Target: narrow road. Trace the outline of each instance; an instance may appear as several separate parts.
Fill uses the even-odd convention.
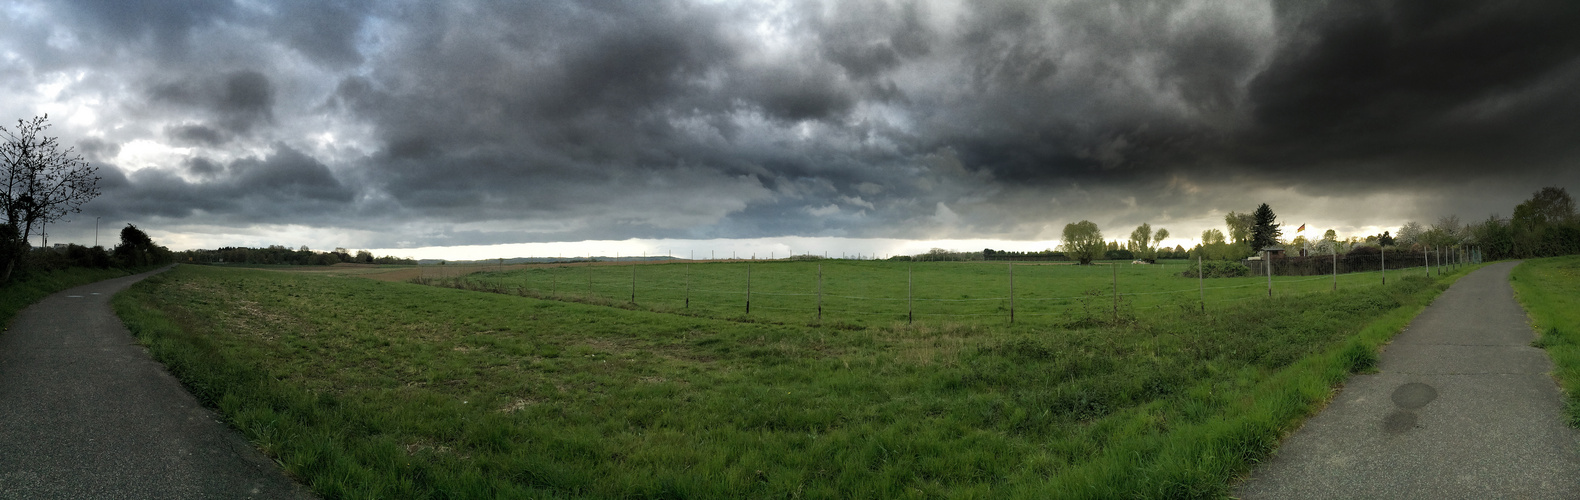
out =
[[[1535,337],[1522,307],[1514,300],[1508,277],[1516,263],[1498,263],[1473,272],[1449,288],[1388,345],[1380,358],[1379,373],[1353,376],[1328,407],[1287,440],[1274,457],[1235,492],[1239,498],[1418,498],[1440,500],[1464,498],[1580,498],[1580,434],[1565,424],[1559,389],[1549,374],[1553,365],[1544,351],[1530,346]]]
[[[108,306],[110,297],[153,272],[82,285],[50,296],[19,313],[8,331],[0,334],[0,498],[310,498],[305,489],[294,483],[271,461],[205,409],[137,343]]]

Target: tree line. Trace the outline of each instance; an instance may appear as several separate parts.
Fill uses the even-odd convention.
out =
[[[134,225],[129,224],[120,231],[120,242],[111,249],[107,249],[102,246],[86,246],[73,243],[34,248],[24,240],[23,244],[0,245],[0,257],[13,268],[7,280],[20,280],[32,275],[76,267],[105,269],[114,267],[132,270],[173,263],[173,253],[167,248],[157,244],[145,233]],[[9,238],[16,229],[8,224],[0,224],[0,241]]]
[[[1446,216],[1429,226],[1413,221],[1403,224],[1396,235],[1386,231],[1380,234],[1340,239],[1333,229],[1326,230],[1320,240],[1311,240],[1300,234],[1292,240],[1283,239],[1283,229],[1271,207],[1265,202],[1249,213],[1228,212],[1224,230],[1213,228],[1201,232],[1201,243],[1187,251],[1178,247],[1172,252],[1152,246],[1159,240],[1168,237],[1168,230],[1151,231],[1150,225],[1144,223],[1132,232],[1129,243],[1121,248],[1140,258],[1200,258],[1204,260],[1233,261],[1245,259],[1266,250],[1281,247],[1291,252],[1326,255],[1343,254],[1358,267],[1375,260],[1383,249],[1401,252],[1401,257],[1449,251],[1474,251],[1484,260],[1545,257],[1580,253],[1580,220],[1573,198],[1562,187],[1545,187],[1514,208],[1512,216],[1507,218],[1494,214],[1477,223],[1462,223],[1457,216]],[[1096,223],[1083,220],[1065,225],[1062,244],[1056,253],[1086,265],[1096,258],[1128,258],[1115,241],[1106,241]],[[1014,253],[1000,253],[1008,257],[1015,257]]]
[[[262,248],[238,247],[225,247],[217,249],[204,249],[188,250],[177,253],[177,261],[198,264],[244,264],[309,266],[318,265],[331,265],[343,263],[417,265],[416,260],[389,256],[376,257],[368,250],[359,250],[354,253],[344,248],[337,248],[332,251],[313,251],[304,245],[295,250],[278,244]]]

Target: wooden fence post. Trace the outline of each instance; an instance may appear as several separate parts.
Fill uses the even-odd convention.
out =
[[[1014,263],[1012,260],[1009,264],[1009,321],[1012,325],[1014,322],[1014,280],[1013,271]]]
[[[1116,325],[1118,323],[1117,308],[1118,306],[1119,296],[1117,288],[1117,270],[1118,266],[1114,263],[1110,263],[1113,273],[1113,319]]]

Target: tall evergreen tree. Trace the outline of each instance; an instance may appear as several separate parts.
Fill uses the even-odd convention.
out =
[[[1278,244],[1278,239],[1282,234],[1280,224],[1276,223],[1276,216],[1268,204],[1263,203],[1253,212],[1254,222],[1251,228],[1251,242],[1253,251],[1259,251]]]

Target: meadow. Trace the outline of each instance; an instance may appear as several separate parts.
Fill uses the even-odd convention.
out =
[[[1565,408],[1570,426],[1580,427],[1580,255],[1526,260],[1511,272],[1511,281],[1518,299],[1526,309],[1540,337],[1532,345],[1545,349],[1553,360],[1555,367],[1555,375],[1565,392]]]
[[[1340,286],[1339,291],[1222,302],[1214,307],[1144,308],[1131,301],[1117,319],[1063,325],[1029,322],[938,321],[909,325],[891,309],[865,325],[741,321],[368,279],[258,270],[182,266],[135,285],[114,299],[115,308],[140,341],[200,398],[312,489],[327,498],[1124,498],[1216,498],[1327,399],[1350,373],[1370,368],[1381,345],[1462,272],[1439,279],[1390,276],[1388,286]],[[929,272],[980,276],[983,290],[993,288],[992,266],[927,267]],[[844,294],[892,296],[899,285],[844,283]],[[896,273],[895,266],[851,263],[835,270]],[[733,267],[692,265],[698,276],[717,268],[722,281]],[[791,278],[807,266],[762,266]]]
[[[449,269],[430,265],[414,282],[450,287],[724,319],[853,326],[885,326],[895,322],[956,322],[1011,323],[1033,324],[1063,325],[1113,322],[1120,315],[1171,314],[1184,309],[1226,308],[1238,302],[1269,297],[1269,279],[1264,276],[1198,279],[1183,277],[1185,261],[1168,261],[1155,265],[1133,265],[1128,262],[1103,262],[1089,267],[1058,263],[1018,263],[990,262],[911,262],[826,260],[818,262],[788,261],[544,265],[501,270],[487,266]],[[1323,276],[1273,276],[1272,296],[1287,297],[1384,284],[1381,271]],[[1387,272],[1394,278],[1425,274],[1423,267]]]

